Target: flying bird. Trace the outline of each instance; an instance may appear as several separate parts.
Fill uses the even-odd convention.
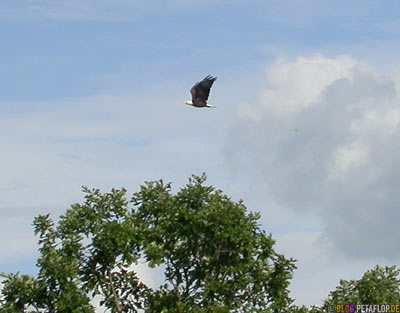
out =
[[[203,107],[211,108],[215,108],[215,106],[211,106],[213,105],[207,103],[209,96],[211,87],[217,78],[210,75],[206,76],[202,81],[198,82],[191,88],[190,92],[192,96],[192,101],[185,101],[184,104],[189,105],[200,108]]]

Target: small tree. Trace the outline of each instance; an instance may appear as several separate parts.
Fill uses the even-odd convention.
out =
[[[400,282],[399,275],[400,271],[394,266],[388,266],[384,267],[376,266],[375,268],[366,272],[360,280],[352,280],[348,281],[344,280],[340,280],[340,284],[335,290],[331,292],[328,298],[325,302],[323,308],[326,309],[330,306],[339,304],[379,304],[400,303]]]
[[[398,304],[400,301],[400,280],[399,275],[400,271],[394,266],[388,266],[384,267],[376,266],[375,268],[366,272],[360,280],[352,280],[348,281],[344,280],[340,280],[340,284],[329,295],[322,306],[323,307],[313,306],[308,308],[304,306],[297,306],[293,305],[291,309],[292,313],[321,313],[337,311],[337,305],[360,304]],[[339,310],[345,310],[345,308],[339,308]]]
[[[293,259],[287,259],[273,250],[274,240],[259,227],[259,213],[248,213],[242,201],[235,203],[220,191],[204,184],[206,176],[189,178],[189,183],[174,196],[171,192],[171,184],[165,184],[161,181],[147,182],[129,201],[126,197],[126,190],[113,190],[109,193],[103,194],[98,190],[83,189],[86,201],[82,204],[74,204],[61,218],[56,228],[48,215],[36,217],[34,222],[35,232],[39,237],[40,256],[37,262],[39,273],[37,277],[15,274],[5,275],[0,312],[95,312],[89,301],[98,294],[104,298],[100,304],[113,312],[139,312],[141,308],[148,313],[173,312],[192,313],[211,312],[287,312],[292,301],[288,295],[289,280],[295,267]],[[134,266],[143,257],[151,267],[164,264],[165,284],[154,290],[140,281],[134,270]]]

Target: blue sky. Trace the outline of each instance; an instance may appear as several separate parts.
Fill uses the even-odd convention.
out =
[[[34,215],[51,212],[55,218],[73,203],[82,201],[81,185],[107,190],[124,186],[133,194],[145,180],[164,178],[178,188],[193,174],[207,173],[210,182],[236,200],[243,198],[249,209],[262,212],[262,225],[277,241],[277,248],[287,256],[298,258],[298,266],[291,289],[297,304],[319,304],[341,279],[356,279],[376,264],[384,265],[399,264],[396,237],[390,232],[400,198],[396,192],[398,172],[394,169],[400,153],[397,137],[400,133],[398,56],[400,29],[398,1],[206,1],[174,0],[149,2],[120,0],[110,1],[4,1],[0,3],[0,138],[2,144],[0,185],[1,239],[0,271],[35,273],[36,247],[31,225]],[[182,105],[188,99],[191,86],[208,74],[219,76],[209,98],[217,110],[198,110]],[[353,227],[343,227],[348,221]],[[148,272],[146,279],[154,279]]]
[[[286,46],[286,52],[296,55],[292,50],[309,52],[318,49],[326,50],[334,45],[336,51],[346,52],[345,46],[368,46],[395,39],[396,32],[390,24],[396,22],[397,5],[395,1],[381,2],[371,1],[323,1],[282,1],[218,2],[165,1],[148,6],[139,2],[117,1],[113,2],[71,1],[69,5],[61,5],[61,1],[24,1],[20,2],[6,1],[2,5],[0,39],[2,50],[1,68],[4,74],[0,91],[4,100],[41,100],[77,97],[139,87],[171,79],[171,72],[175,73],[175,78],[195,78],[211,69],[219,73],[229,72],[233,69],[242,70],[266,61],[280,51],[269,51],[271,46]]]

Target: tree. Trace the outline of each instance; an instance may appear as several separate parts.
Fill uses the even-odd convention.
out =
[[[400,282],[399,275],[400,271],[394,266],[381,267],[377,265],[374,269],[367,271],[360,280],[352,280],[348,281],[344,280],[340,280],[340,285],[335,290],[331,292],[324,304],[323,308],[328,308],[328,306],[350,304],[381,304],[400,303]]]
[[[293,259],[287,259],[273,250],[274,240],[261,229],[258,221],[261,216],[257,213],[248,213],[242,201],[234,202],[220,191],[210,186],[203,186],[206,179],[204,173],[202,177],[193,176],[187,185],[174,195],[171,191],[171,185],[160,181],[147,182],[128,201],[125,189],[116,190],[103,194],[96,189],[83,188],[86,201],[82,204],[74,204],[60,219],[56,227],[48,214],[34,219],[35,234],[39,236],[40,256],[37,262],[39,269],[37,277],[16,274],[5,275],[0,312],[95,312],[89,301],[98,294],[104,298],[101,304],[113,312],[138,312],[142,309],[147,313],[174,312],[196,313],[207,312],[287,312],[292,302],[287,289],[295,267]],[[133,267],[141,259],[145,259],[151,267],[164,264],[165,284],[154,290],[139,280]]]
[[[329,294],[322,307],[312,306],[308,308],[304,306],[300,307],[292,306],[293,313],[320,313],[336,311],[351,312],[352,308],[344,306],[352,304],[354,305],[387,304],[398,304],[400,301],[400,280],[399,276],[400,272],[395,266],[390,266],[382,267],[377,265],[375,268],[366,272],[361,279],[348,281],[342,279],[336,289]],[[338,305],[343,307],[336,308]]]

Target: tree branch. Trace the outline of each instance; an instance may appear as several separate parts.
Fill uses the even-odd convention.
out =
[[[114,288],[113,281],[112,273],[110,269],[108,272],[108,276],[111,288],[111,290],[115,299],[116,307],[117,307],[117,311],[121,313],[122,312],[119,304],[120,300]]]

